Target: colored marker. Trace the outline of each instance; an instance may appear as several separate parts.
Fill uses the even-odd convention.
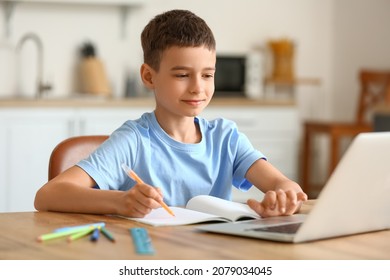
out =
[[[80,231],[75,233],[68,237],[68,241],[70,242],[76,240],[85,236],[91,233],[95,228],[91,226],[90,228],[84,229]]]
[[[115,242],[115,238],[114,237],[105,227],[101,227],[101,231],[103,234],[103,235],[107,237],[110,241]]]
[[[80,232],[80,228],[75,228],[77,229],[73,229],[65,231],[55,232],[44,234],[38,237],[37,240],[38,241],[40,242],[49,240],[57,238],[63,237]]]
[[[142,184],[144,183],[142,179],[131,169],[125,164],[123,162],[122,167],[123,169],[129,177],[136,181],[137,183]],[[172,210],[162,201],[160,203],[161,205],[170,215],[175,216]]]
[[[90,239],[90,240],[94,242],[98,241],[100,233],[100,229],[99,228],[95,228],[92,233]]]
[[[59,232],[71,230],[76,229],[87,229],[92,226],[95,227],[104,227],[105,225],[105,223],[104,222],[100,222],[98,223],[86,224],[74,226],[66,227],[59,228],[54,230],[53,232]]]

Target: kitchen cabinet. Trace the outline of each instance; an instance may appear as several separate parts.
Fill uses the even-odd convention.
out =
[[[0,116],[0,212],[29,211],[34,210],[33,203],[36,191],[47,181],[48,164],[51,152],[59,142],[71,136],[93,134],[109,134],[127,119],[139,117],[141,113],[151,108],[147,107],[134,108],[99,108],[44,108],[39,107],[29,109],[23,108],[1,109]]]
[[[259,107],[257,106],[240,108],[232,106],[222,108],[210,107],[206,109],[202,115],[209,119],[217,118],[222,116],[235,121],[239,130],[247,135],[254,147],[266,155],[269,161],[291,179],[297,180],[297,166],[299,139],[299,121],[296,107]]]
[[[125,33],[124,29],[128,15],[129,10],[140,6],[145,5],[146,0],[88,0],[0,0],[3,4],[3,8],[5,17],[4,22],[4,26],[6,37],[9,37],[10,33],[11,18],[15,11],[16,4],[30,4],[70,5],[78,5],[101,6],[115,6],[119,7],[121,28],[121,33],[123,37]]]
[[[136,119],[140,117],[145,111],[150,111],[154,108],[145,106],[147,107],[118,108],[107,108],[103,109],[99,108],[83,108],[82,110],[78,110],[77,115],[77,122],[79,126],[78,131],[78,135],[91,135],[110,134],[127,120],[132,119]]]
[[[48,162],[51,151],[58,142],[72,134],[74,127],[74,122],[71,110],[58,110],[50,109],[40,110],[36,109],[30,110],[11,109],[11,110],[0,110],[0,147],[1,151],[0,164],[0,211],[28,211],[33,210],[33,200],[37,189],[47,181],[47,174]]]
[[[43,106],[5,108],[0,106],[0,212],[17,211],[29,211],[34,210],[33,203],[36,191],[47,181],[47,174],[49,158],[52,150],[59,142],[66,138],[77,135],[109,134],[127,120],[140,117],[143,112],[152,110],[154,105],[150,103],[128,103],[119,102],[112,105],[92,106],[65,104],[67,106],[52,107],[47,105]],[[267,156],[269,161],[292,179],[297,179],[297,172],[299,124],[297,110],[294,106],[255,106],[225,105],[219,106],[211,104],[201,115],[209,120],[218,117],[229,118],[237,123],[239,130],[246,134],[254,145]],[[234,190],[233,199],[243,201],[250,197],[263,195],[254,188],[246,194]]]

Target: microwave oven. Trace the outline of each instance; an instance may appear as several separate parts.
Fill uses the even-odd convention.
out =
[[[214,97],[240,97],[257,98],[261,97],[262,91],[262,63],[260,54],[256,53],[251,53],[249,54],[237,55],[217,54],[216,62],[215,83],[215,90]]]

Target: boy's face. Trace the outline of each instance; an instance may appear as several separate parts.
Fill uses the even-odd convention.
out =
[[[193,117],[199,115],[205,107],[209,104],[214,92],[214,79],[216,59],[216,55],[215,51],[211,51],[204,47],[172,47],[164,51],[161,59],[159,71],[152,71],[153,89],[155,93],[156,103],[156,110],[164,114],[175,115],[179,117]]]

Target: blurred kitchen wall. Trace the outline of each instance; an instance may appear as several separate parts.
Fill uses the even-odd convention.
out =
[[[359,86],[358,73],[360,68],[383,69],[390,70],[390,0],[336,0],[334,3],[334,14],[333,39],[334,51],[331,56],[332,62],[332,79],[333,81],[332,90],[329,95],[333,99],[330,101],[331,107],[330,115],[333,119],[349,121],[355,118],[356,109],[357,107]]]
[[[44,79],[53,85],[52,95],[65,98],[75,92],[75,79],[79,48],[85,40],[90,40],[96,44],[98,53],[106,68],[115,96],[120,97],[124,94],[125,78],[129,73],[138,79],[138,71],[142,58],[139,36],[146,23],[156,14],[174,8],[189,9],[205,19],[213,30],[216,37],[218,52],[249,52],[255,47],[264,46],[267,40],[286,37],[292,39],[296,43],[295,68],[296,76],[320,78],[321,86],[299,86],[297,98],[303,109],[303,118],[326,118],[330,117],[349,118],[354,115],[354,106],[352,101],[357,93],[357,72],[360,67],[367,65],[374,67],[388,66],[390,41],[388,29],[390,25],[390,1],[386,0],[242,0],[185,1],[171,0],[146,0],[141,7],[130,10],[124,29],[126,33],[124,38],[121,37],[120,10],[115,6],[22,3],[16,5],[10,24],[10,35],[5,41],[14,45],[27,32],[35,32],[41,37],[44,47]],[[24,74],[21,80],[23,94],[31,95],[34,87],[36,55],[34,46],[26,44],[24,52],[28,54],[23,62]],[[4,23],[4,13],[0,13],[0,24]]]

